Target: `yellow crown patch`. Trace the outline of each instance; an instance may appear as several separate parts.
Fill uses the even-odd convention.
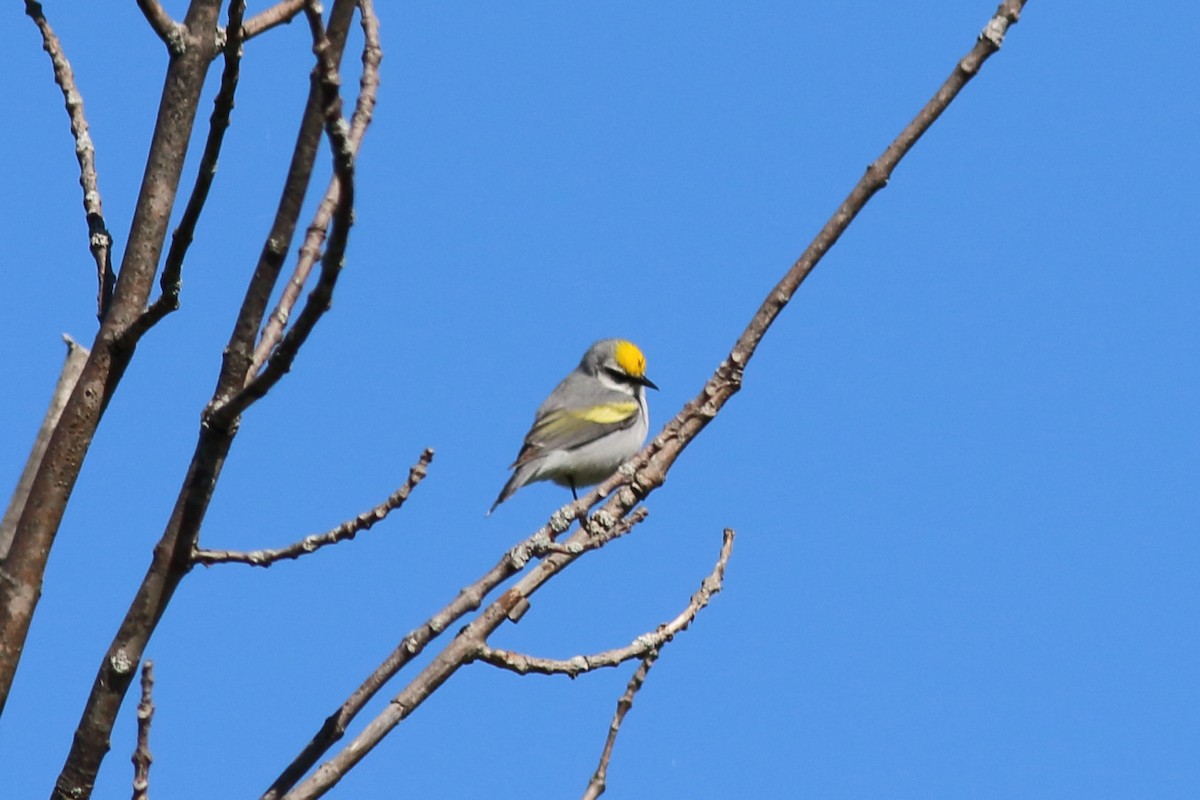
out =
[[[640,378],[645,376],[645,357],[638,347],[631,342],[622,340],[616,343],[614,354],[614,358],[617,364],[629,375]]]

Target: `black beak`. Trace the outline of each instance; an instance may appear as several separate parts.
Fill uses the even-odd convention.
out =
[[[658,390],[657,385],[647,378],[643,376],[634,379],[635,382],[645,387],[652,389]]]

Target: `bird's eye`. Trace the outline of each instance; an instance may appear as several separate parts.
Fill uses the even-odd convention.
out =
[[[631,380],[629,375],[622,371],[611,367],[604,367],[605,371],[610,377],[619,382],[628,382]]]

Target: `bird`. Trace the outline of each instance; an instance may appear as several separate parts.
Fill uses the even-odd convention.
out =
[[[646,360],[641,350],[630,341],[614,338],[599,340],[590,346],[575,369],[563,379],[538,408],[534,421],[514,462],[509,468],[514,471],[487,513],[489,515],[520,488],[530,483],[549,480],[571,489],[573,497],[578,500],[577,489],[601,482],[641,448],[647,436],[649,423],[645,389],[659,389],[646,375]]]

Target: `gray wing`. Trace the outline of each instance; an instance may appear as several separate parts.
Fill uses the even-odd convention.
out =
[[[582,387],[569,386],[570,377],[556,389],[539,410],[536,421],[526,436],[524,444],[512,467],[520,467],[549,451],[561,449],[568,450],[580,447],[616,431],[631,427],[638,420],[639,406],[638,399],[624,393],[604,388],[574,391],[575,399],[583,401],[567,406],[561,402],[560,397]]]

